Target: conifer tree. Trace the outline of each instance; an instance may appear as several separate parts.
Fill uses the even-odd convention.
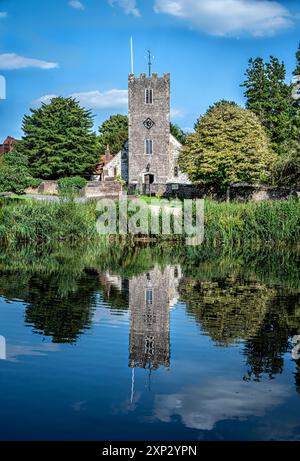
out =
[[[299,99],[293,99],[292,104],[292,131],[291,136],[292,140],[300,143],[300,96],[299,94]],[[299,46],[297,53],[296,51],[296,66],[293,72],[294,77],[299,76],[298,80],[300,81],[300,43]],[[295,87],[291,90],[296,90],[299,86],[296,82]]]
[[[246,89],[244,93],[246,100],[246,107],[257,115],[264,127],[265,127],[272,142],[273,148],[280,153],[282,144],[290,137],[291,131],[291,117],[292,113],[291,98],[291,87],[285,82],[286,74],[285,64],[279,61],[276,57],[271,56],[269,62],[265,63],[262,58],[251,59],[246,73],[246,81],[242,84]]]
[[[100,149],[100,153],[103,155],[105,151],[108,144],[111,152],[114,157],[122,148],[124,144],[128,139],[128,118],[126,115],[116,114],[117,115],[110,116],[110,118],[103,122],[103,123],[99,128],[100,135],[98,138]]]
[[[300,185],[300,99],[294,99],[293,97],[292,102],[291,132],[290,139],[282,145],[283,153],[278,160],[275,166],[274,173],[274,180],[279,185],[289,186]],[[296,76],[300,75],[300,45],[296,55],[296,66],[293,75]]]
[[[26,115],[23,120],[23,129],[24,135],[21,141],[16,144],[15,152],[26,156],[28,160],[28,166],[32,175],[35,177],[45,179],[56,179],[62,177],[73,176],[78,175],[83,176],[87,176],[93,173],[96,164],[99,157],[97,150],[96,135],[92,132],[93,122],[93,118],[90,111],[80,107],[78,102],[72,98],[54,97],[49,104],[43,103],[41,107],[37,109],[31,109],[31,115]]]
[[[279,61],[276,57],[271,56],[269,63],[266,64],[267,77],[269,85],[269,104],[267,121],[266,126],[272,141],[273,147],[277,152],[282,153],[282,144],[290,138],[291,134],[291,119],[292,115],[291,98],[291,86],[285,82],[286,76],[286,71],[284,63]]]
[[[246,70],[246,74],[247,80],[240,86],[246,87],[244,94],[246,98],[246,108],[250,110],[256,114],[260,120],[263,125],[267,123],[269,104],[269,87],[266,69],[266,65],[262,58],[258,58],[254,59],[250,58],[248,65],[248,69]]]
[[[293,75],[296,76],[300,76],[300,43],[297,51],[296,54],[296,62],[297,62],[295,70],[293,71]]]

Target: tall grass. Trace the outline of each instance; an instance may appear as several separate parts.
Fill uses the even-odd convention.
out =
[[[269,201],[258,203],[253,202],[239,203],[220,203],[208,200],[205,204],[205,242],[211,244],[236,245],[240,245],[262,243],[290,243],[294,244],[300,242],[300,211],[299,200],[295,199],[291,199],[286,201]]]
[[[92,203],[85,204],[75,203],[71,201],[61,202],[31,201],[27,201],[6,203],[0,207],[0,240],[5,243],[28,242],[46,242],[58,240],[62,240],[70,242],[89,240],[96,238],[97,234],[95,225],[96,219],[95,205]]]
[[[219,245],[230,246],[247,246],[255,244],[270,243],[296,244],[300,242],[300,211],[299,200],[295,199],[284,201],[271,201],[259,203],[220,203],[212,201],[205,201],[205,218],[204,243],[213,246]],[[70,201],[56,203],[30,200],[17,201],[1,200],[0,205],[0,241],[7,243],[26,242],[44,242],[64,240],[69,242],[90,241],[98,238],[96,226],[97,213],[95,203],[91,202],[83,204]],[[184,236],[162,235],[157,237],[159,242],[178,241],[184,241]]]

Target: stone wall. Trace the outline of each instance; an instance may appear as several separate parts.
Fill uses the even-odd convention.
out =
[[[51,180],[46,180],[42,182],[39,187],[38,190],[39,193],[52,194],[57,194],[58,192],[58,186],[57,181]]]
[[[300,187],[283,188],[259,185],[238,184],[230,187],[229,197],[231,201],[256,201],[256,202],[268,200],[285,200],[291,197],[300,197]],[[151,195],[154,195],[169,198],[176,197],[182,199],[207,198],[223,201],[226,201],[226,193],[222,193],[212,190],[202,188],[196,185],[178,184],[151,184],[150,189]]]
[[[154,195],[169,198],[189,199],[209,197],[212,198],[219,199],[221,196],[215,193],[206,191],[198,186],[191,184],[173,184],[170,183],[166,184],[151,184],[150,189],[151,195]]]
[[[122,190],[122,186],[118,181],[114,181],[113,178],[108,178],[112,180],[107,179],[105,182],[93,181],[89,181],[84,189],[83,188],[79,196],[89,198],[89,197],[94,198],[92,197],[118,198]],[[58,194],[58,188],[57,181],[43,181],[38,188],[27,188],[24,193],[33,194]]]
[[[276,187],[259,185],[237,184],[231,186],[230,191],[230,200],[245,201],[252,201],[259,202],[267,200],[286,200],[291,197],[300,197],[300,187]]]
[[[46,180],[41,183],[39,187],[35,188],[29,187],[25,189],[25,193],[30,194],[48,194],[53,195],[51,194],[57,195],[58,193],[58,186],[57,181],[51,180]]]
[[[112,181],[107,180],[102,182],[95,181],[91,181],[87,183],[86,187],[81,191],[81,197],[90,198],[119,198],[119,196],[122,192],[122,187],[120,182],[112,180]]]

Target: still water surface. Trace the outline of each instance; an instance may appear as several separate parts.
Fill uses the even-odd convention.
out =
[[[248,255],[232,255],[193,250],[124,249],[72,249],[61,247],[55,250],[27,249],[0,252],[0,440],[300,440],[300,315],[299,252],[282,250],[258,250]]]

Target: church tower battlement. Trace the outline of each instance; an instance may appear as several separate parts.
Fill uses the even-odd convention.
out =
[[[129,166],[129,184],[144,185],[155,183],[166,183],[169,175],[170,167],[169,149],[170,137],[170,74],[165,74],[160,78],[155,72],[149,77],[142,73],[138,78],[129,73],[128,84],[129,110],[129,152],[128,156]]]

